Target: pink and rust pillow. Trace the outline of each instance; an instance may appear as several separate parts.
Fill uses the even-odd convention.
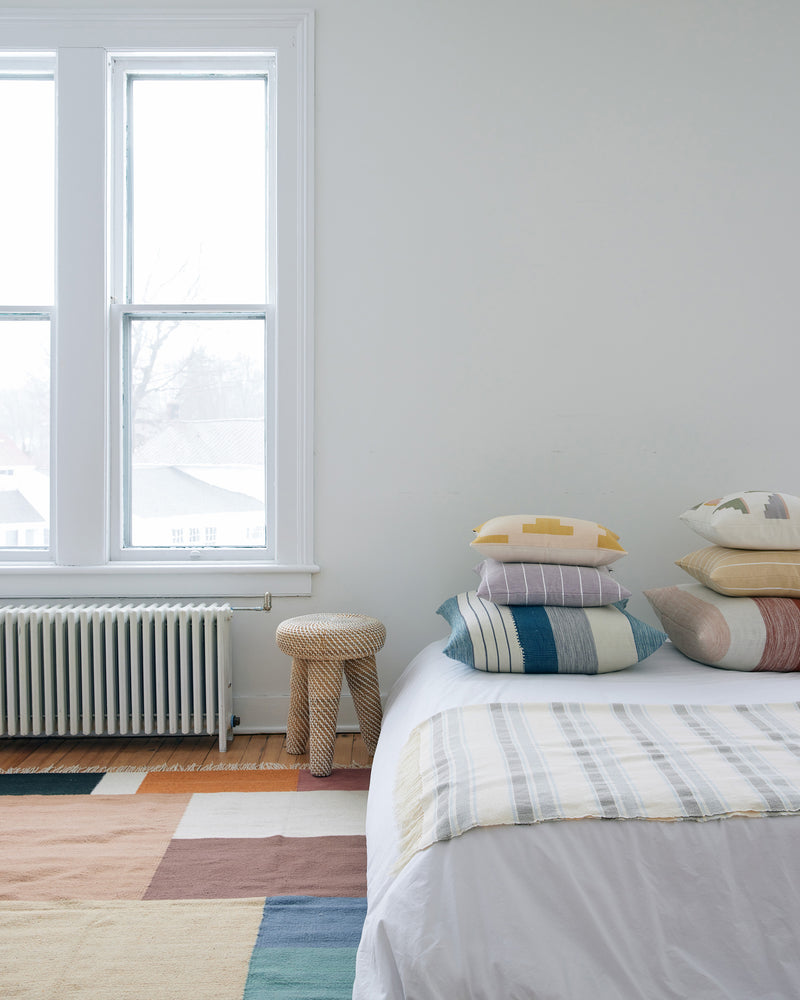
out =
[[[558,564],[501,562],[489,557],[474,568],[481,580],[476,592],[481,598],[502,605],[592,607],[616,604],[630,597],[632,593],[620,584],[606,566],[589,567]]]
[[[784,672],[800,670],[800,601],[788,598],[764,597],[731,597],[720,594],[698,583],[691,583],[644,591],[672,643],[689,658],[711,666],[743,671],[775,671]]]

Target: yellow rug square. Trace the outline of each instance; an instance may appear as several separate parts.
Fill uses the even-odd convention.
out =
[[[71,1000],[198,1000],[241,1000],[264,907],[264,899],[196,901],[135,901],[40,903],[20,902],[0,904],[5,959],[0,965],[0,995],[5,1000],[50,1000],[61,997]]]

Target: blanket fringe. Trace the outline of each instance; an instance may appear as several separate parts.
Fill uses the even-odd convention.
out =
[[[412,731],[404,748],[397,768],[394,792],[396,809],[398,813],[398,825],[402,832],[398,850],[398,858],[395,870],[395,874],[403,867],[414,850],[414,845],[421,834],[424,816],[423,803],[423,784],[420,763],[421,737],[421,724]],[[402,807],[402,822],[399,821]]]

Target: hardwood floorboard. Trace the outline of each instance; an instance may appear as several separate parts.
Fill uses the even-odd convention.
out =
[[[210,749],[208,736],[185,736],[178,740],[164,762],[167,768],[171,767],[182,768],[193,766],[199,766],[206,762]]]
[[[86,770],[96,766],[110,766],[114,764],[122,746],[110,747],[107,742],[100,738],[93,738],[85,737],[75,743],[74,749],[70,749],[63,759],[71,765]]]
[[[346,767],[352,762],[353,740],[353,734],[338,734],[334,749],[333,767]]]
[[[7,769],[22,766],[24,761],[35,751],[39,749],[44,741],[39,739],[20,739],[0,741],[0,767]]]
[[[241,740],[241,755],[238,761],[242,764],[249,764],[253,765],[261,763],[264,758],[267,742],[266,736],[261,734],[246,735],[248,736],[237,737],[234,741],[234,745]]]
[[[23,763],[16,766],[33,767],[43,770],[58,765],[64,756],[70,752],[69,741],[60,739],[45,740],[33,750]]]
[[[367,748],[359,732],[354,735],[351,761],[354,766],[367,766],[371,765],[372,757]]]
[[[157,759],[167,741],[164,737],[154,737],[134,737],[121,742],[121,747],[115,759],[116,766],[134,769],[149,767],[153,760]]]
[[[299,764],[308,764],[310,760],[308,751],[300,755],[290,754],[287,752],[285,744],[285,737],[283,737],[283,741],[281,749],[278,755],[278,764],[285,766],[289,766]]]
[[[285,743],[285,736],[282,734],[269,734],[267,738],[263,759],[267,763],[277,764]]]
[[[135,769],[220,765],[249,765],[267,763],[289,766],[309,764],[309,754],[291,755],[285,749],[285,734],[243,734],[236,736],[224,753],[219,751],[217,736],[146,737],[0,738],[0,772],[21,768],[36,770],[75,768],[85,769],[109,767]],[[359,734],[338,733],[334,750],[334,767],[364,767],[371,765],[371,757]]]

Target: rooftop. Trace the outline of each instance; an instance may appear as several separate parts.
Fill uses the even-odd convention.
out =
[[[257,419],[230,419],[224,420],[171,421],[159,433],[134,450],[133,460],[135,465],[198,466],[238,465],[259,466],[264,462],[264,421]]]
[[[250,496],[209,484],[174,467],[141,468],[133,467],[133,511],[138,518],[163,517],[199,514],[238,513],[264,510],[263,503]]]
[[[0,524],[22,524],[43,523],[44,519],[21,493],[17,490],[0,491]]]

